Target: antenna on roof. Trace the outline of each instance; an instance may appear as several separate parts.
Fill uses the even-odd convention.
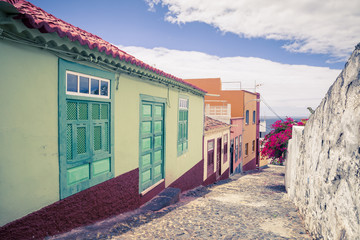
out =
[[[256,79],[255,81],[255,87],[254,88],[255,92],[254,90],[255,94],[257,92],[257,88],[263,85],[264,84],[256,84]]]

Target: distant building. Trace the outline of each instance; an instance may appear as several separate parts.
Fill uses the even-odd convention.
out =
[[[218,120],[205,116],[204,135],[204,178],[203,176],[204,185],[208,185],[213,183],[216,181],[225,179],[229,177],[229,156],[230,148],[229,144],[230,132],[230,125]]]
[[[235,118],[237,119],[242,118],[242,123],[238,124],[241,120],[236,120],[237,124],[232,125],[232,133],[239,133],[238,137],[234,134],[233,134],[230,141],[233,142],[231,151],[233,154],[232,168],[230,172],[240,171],[241,170],[245,171],[255,169],[259,164],[259,124],[260,94],[242,90],[222,90],[222,87],[220,78],[204,78],[202,79],[186,79],[186,81],[207,91],[208,93],[205,97],[205,103],[213,109],[219,108],[217,109],[221,116],[215,118],[220,120],[223,119],[227,123],[228,115],[223,114],[227,111],[219,109],[227,109],[230,103],[231,105],[231,114],[230,121]]]
[[[264,138],[267,130],[266,125],[266,120],[262,120],[261,122],[260,120],[259,127],[260,138]]]

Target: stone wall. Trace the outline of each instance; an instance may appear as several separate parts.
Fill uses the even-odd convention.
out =
[[[299,148],[299,144],[302,139],[304,126],[293,126],[292,131],[292,139],[289,140],[288,145],[287,159],[285,163],[285,187],[288,194],[292,200],[295,195],[295,179],[297,168],[296,159],[295,159],[298,154]]]
[[[306,227],[315,238],[323,239],[360,239],[360,117],[360,44],[358,44],[342,72],[331,87],[315,112],[310,118],[304,129],[294,127],[293,138],[289,144],[286,174],[286,186],[289,196],[296,204],[304,218]]]

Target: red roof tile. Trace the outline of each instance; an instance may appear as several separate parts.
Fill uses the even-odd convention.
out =
[[[28,28],[33,28],[37,29],[42,33],[51,33],[56,32],[61,39],[66,36],[72,41],[78,41],[82,45],[87,45],[91,49],[98,48],[98,52],[105,52],[106,54],[118,59],[123,60],[129,63],[151,71],[161,76],[169,78],[203,92],[205,91],[191,84],[186,82],[182,79],[164,72],[145,63],[106,41],[99,37],[84,30],[74,26],[48,13],[42,9],[25,0],[0,0],[12,4],[20,14],[14,17],[16,19],[21,19]]]
[[[230,124],[227,124],[221,121],[217,120],[214,119],[207,116],[205,116],[205,131],[206,131],[219,128],[230,127]]]

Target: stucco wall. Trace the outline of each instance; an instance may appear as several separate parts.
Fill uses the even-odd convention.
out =
[[[247,92],[244,92],[244,129],[242,142],[243,162],[243,168],[246,172],[246,170],[250,170],[255,168],[256,146],[256,120],[254,124],[253,122],[253,111],[256,111],[257,102],[255,101],[257,98],[256,94],[251,93]],[[249,110],[249,124],[246,124],[246,110]],[[245,144],[248,143],[248,155],[245,154]],[[255,141],[255,151],[252,151],[252,141]]]
[[[202,97],[191,94],[186,94],[176,89],[171,88],[167,88],[162,85],[147,83],[141,81],[137,78],[124,74],[120,75],[118,90],[115,90],[115,176],[117,176],[133,169],[139,167],[139,114],[140,94],[168,99],[165,114],[165,127],[166,131],[165,138],[165,185],[166,187],[202,160],[202,148],[203,122],[204,102]],[[189,96],[188,135],[188,151],[178,157],[177,152],[178,116],[178,104],[179,94]]]
[[[0,70],[1,76],[0,87],[1,91],[0,98],[1,121],[0,128],[0,150],[1,154],[0,167],[0,226],[10,221],[14,220],[40,208],[59,200],[58,138],[58,58],[41,50],[18,45],[14,45],[4,41],[0,41]]]
[[[358,45],[349,60],[344,69],[330,89],[315,112],[310,118],[306,125],[299,141],[291,142],[288,161],[289,167],[295,166],[294,172],[290,169],[286,173],[287,185],[289,196],[293,199],[304,219],[306,227],[315,238],[334,239],[359,239],[360,232],[360,127],[360,45]],[[294,136],[297,140],[300,133],[295,132]],[[296,143],[296,148],[291,144]]]

